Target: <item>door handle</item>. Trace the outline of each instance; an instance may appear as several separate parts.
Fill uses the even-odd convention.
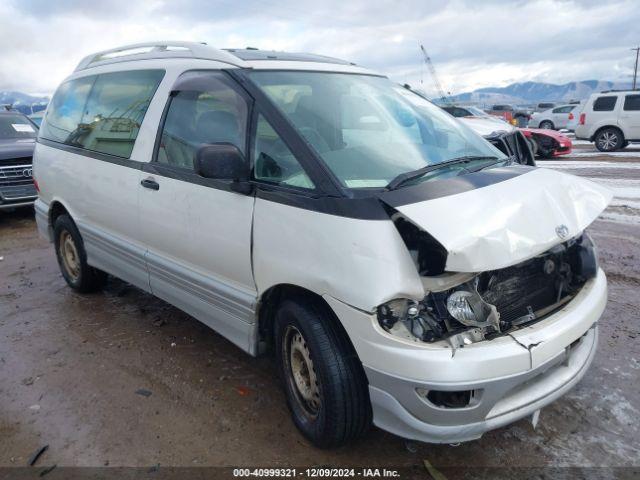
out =
[[[154,190],[159,190],[160,186],[155,180],[151,179],[145,179],[140,182],[143,187]]]

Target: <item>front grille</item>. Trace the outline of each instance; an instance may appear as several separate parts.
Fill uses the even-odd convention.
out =
[[[0,169],[0,199],[6,201],[15,200],[37,196],[37,192],[33,183],[31,157],[26,157],[21,159],[14,159],[2,162]]]
[[[552,305],[558,301],[558,281],[555,274],[546,274],[544,270],[545,257],[533,259],[522,264],[496,271],[486,273],[486,289],[481,294],[485,301],[496,306],[502,321],[510,322]]]
[[[586,277],[580,273],[575,260],[580,245],[577,241],[575,244],[547,252],[525,262],[507,268],[482,273],[478,281],[478,292],[486,302],[495,305],[500,315],[500,320],[506,322],[524,323],[528,318],[532,320],[542,312],[550,313],[549,308],[555,306],[559,309],[569,295],[571,296],[583,286],[586,281]]]

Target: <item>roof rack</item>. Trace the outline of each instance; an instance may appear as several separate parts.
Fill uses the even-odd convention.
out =
[[[136,60],[171,58],[193,58],[217,61],[240,67],[245,66],[244,62],[237,57],[226,51],[214,48],[203,43],[179,41],[160,41],[158,42],[150,42],[127,45],[89,55],[82,59],[74,71],[80,71],[92,67],[115,63]]]
[[[612,89],[608,90],[604,90],[598,93],[606,93],[625,92],[632,92],[640,90],[640,89]]]

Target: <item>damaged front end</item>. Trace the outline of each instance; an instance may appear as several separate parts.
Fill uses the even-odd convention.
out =
[[[454,349],[507,334],[536,322],[555,312],[572,299],[590,278],[595,277],[598,269],[595,247],[588,234],[584,233],[530,259],[509,267],[478,273],[447,273],[443,271],[444,261],[434,246],[435,241],[428,236],[429,248],[414,248],[419,243],[406,233],[412,229],[401,224],[400,231],[420,271],[427,294],[422,300],[396,299],[379,306],[377,310],[378,320],[383,329],[395,336],[415,341],[431,343],[445,341]]]

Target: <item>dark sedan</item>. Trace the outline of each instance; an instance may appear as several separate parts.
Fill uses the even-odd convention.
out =
[[[18,112],[9,110],[10,111],[0,111],[0,210],[12,209],[18,207],[31,205],[37,197],[37,192],[34,184],[32,172],[32,159],[38,127],[24,115]]]

